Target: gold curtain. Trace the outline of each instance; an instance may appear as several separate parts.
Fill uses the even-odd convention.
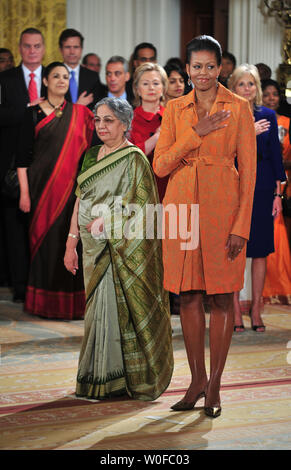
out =
[[[58,39],[60,34],[66,27],[66,0],[0,0],[0,47],[4,47],[10,49],[14,56],[15,62],[15,66],[19,64],[21,59],[18,48],[18,44],[20,35],[23,30],[29,27],[33,27],[39,29],[44,36],[46,48],[46,53],[43,62],[44,65],[48,64],[53,61],[62,59],[58,46]]]

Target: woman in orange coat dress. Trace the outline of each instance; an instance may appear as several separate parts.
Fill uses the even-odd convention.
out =
[[[192,40],[187,46],[187,73],[195,88],[187,95],[169,102],[164,113],[160,136],[156,147],[153,165],[154,170],[159,177],[170,176],[163,204],[165,216],[165,234],[163,242],[164,284],[165,289],[180,295],[180,315],[187,355],[192,377],[191,383],[183,399],[171,408],[178,411],[192,409],[199,398],[205,397],[205,414],[215,418],[221,414],[220,383],[231,340],[234,325],[233,292],[242,288],[246,253],[246,244],[249,234],[256,170],[256,141],[252,115],[247,101],[235,95],[217,82],[221,66],[221,47],[216,40],[208,36],[201,36]],[[204,358],[205,336],[205,317],[203,307],[203,293],[208,294],[211,307],[210,326],[210,376],[208,380]],[[173,218],[173,207],[177,208],[177,219]],[[233,164],[236,156],[238,163],[238,172]],[[172,230],[177,226],[177,238]],[[198,220],[200,229],[195,228]],[[200,238],[196,244],[197,234]]]
[[[291,240],[291,218],[280,213],[274,220],[274,238],[275,252],[270,254],[267,258],[267,266],[263,294],[264,302],[269,303],[274,303],[291,304],[291,252],[289,246],[289,240]],[[281,91],[278,82],[270,79],[262,81],[263,105],[275,111],[278,125],[279,138],[281,145],[284,166],[288,177],[288,184],[286,190],[286,197],[291,197],[291,148],[289,132],[290,124],[290,118],[286,116],[278,114],[279,107],[284,98],[281,98]],[[287,229],[289,229],[289,238],[288,233]]]

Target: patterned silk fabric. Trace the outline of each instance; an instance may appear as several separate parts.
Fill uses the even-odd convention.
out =
[[[98,372],[103,357],[106,353],[100,343],[104,338],[96,338],[96,330],[104,329],[103,337],[107,334],[106,321],[110,326],[114,322],[112,297],[116,298],[124,371],[127,393],[134,398],[144,400],[154,400],[168,387],[173,369],[173,358],[168,295],[163,288],[162,248],[160,239],[146,237],[146,211],[148,205],[158,203],[157,189],[153,172],[145,155],[136,146],[130,146],[113,153],[96,162],[99,147],[93,147],[86,154],[81,173],[78,178],[79,186],[76,193],[80,198],[79,215],[80,232],[83,246],[83,261],[87,306],[85,316],[85,332],[80,357],[77,388],[76,394],[100,399],[122,390],[123,385],[120,359],[116,355],[115,362],[109,345],[108,360],[102,371],[102,377]],[[108,219],[104,214],[107,237],[98,239],[86,230],[86,225],[96,217],[95,209],[100,203],[110,208]],[[119,228],[122,228],[122,236],[117,236],[115,230],[112,234],[107,227],[114,211],[115,197],[121,197],[121,215]],[[124,237],[125,227],[130,225],[131,230],[140,225],[144,230],[141,237]],[[132,204],[136,204],[137,212],[134,221],[127,209]],[[109,266],[113,274],[113,282],[110,281]],[[100,313],[103,307],[104,313],[102,318]],[[105,290],[109,290],[109,294],[104,295]],[[116,330],[114,336],[116,344]],[[95,366],[91,367],[93,361]]]
[[[155,173],[160,177],[170,175],[163,205],[176,205],[178,214],[181,205],[187,207],[187,220],[189,223],[191,204],[199,204],[199,243],[197,248],[189,250],[182,248],[185,241],[180,234],[175,238],[168,237],[169,222],[166,217],[166,236],[163,241],[164,285],[166,289],[177,294],[181,291],[204,289],[208,294],[234,292],[243,288],[243,276],[245,264],[245,247],[233,262],[229,261],[225,247],[230,233],[248,239],[249,234],[256,173],[256,141],[253,118],[247,101],[235,95],[218,83],[218,89],[216,99],[209,115],[224,109],[232,112],[226,126],[200,138],[193,128],[198,121],[194,99],[194,91],[183,97],[170,101],[164,113],[160,136],[155,151],[153,166]],[[234,164],[236,157],[238,164],[238,172]]]

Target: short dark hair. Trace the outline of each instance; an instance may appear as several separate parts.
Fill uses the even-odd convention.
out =
[[[231,53],[227,51],[223,51],[222,56],[222,58],[225,58],[230,60],[233,64],[234,68],[236,67],[236,60],[235,56]]]
[[[140,49],[146,49],[144,48],[152,49],[154,52],[155,60],[157,57],[157,50],[155,46],[152,43],[144,42],[139,44],[135,47],[133,54],[133,60],[136,60],[138,56],[138,53]]]
[[[69,71],[67,67],[63,62],[55,61],[46,66],[43,73],[43,77],[47,79],[50,73],[54,68],[59,67],[64,67],[67,71],[69,74]]]
[[[174,71],[178,73],[184,80],[186,84],[187,79],[187,75],[183,69],[182,69],[178,63],[172,62],[173,63],[169,63],[164,66],[164,70],[166,71],[168,77],[170,77],[171,73]]]
[[[8,53],[12,56],[13,55],[11,51],[9,49],[5,48],[0,48],[0,54],[7,53]]]
[[[21,43],[23,35],[26,34],[36,34],[41,35],[43,41],[44,43],[44,37],[41,31],[33,27],[28,27],[30,28],[27,28],[23,31],[22,31],[20,35],[19,44]]]
[[[216,55],[217,65],[220,66],[221,64],[222,52],[221,47],[218,41],[212,37],[207,35],[202,35],[194,38],[187,44],[186,49],[186,61],[189,65],[191,58],[192,52],[207,51],[212,52]]]
[[[261,80],[264,79],[263,77],[262,79],[262,72],[265,77],[265,80],[266,79],[270,79],[272,74],[272,70],[271,69],[267,64],[262,63],[258,63],[254,65],[257,67]]]
[[[72,37],[79,37],[81,46],[83,49],[83,46],[84,38],[80,32],[74,29],[69,28],[64,30],[59,37],[59,47],[62,48],[63,42]]]
[[[284,91],[280,86],[278,82],[272,79],[264,79],[266,80],[261,80],[261,84],[262,92],[269,86],[273,86],[277,91],[279,96],[279,106],[283,105],[286,103],[286,99]]]
[[[121,56],[116,55],[114,56],[113,56],[107,61],[106,66],[106,68],[108,64],[115,63],[122,63],[124,69],[124,73],[125,72],[127,73],[129,68],[127,60]]]
[[[282,92],[279,85],[277,81],[270,79],[266,79],[261,81],[262,90],[263,92],[265,88],[269,86],[271,86],[275,87],[280,97]]]
[[[91,52],[93,53],[88,53],[83,57],[82,62],[83,65],[87,65],[88,58],[91,56],[95,56],[99,58],[99,56],[95,53]]]
[[[165,65],[166,66],[168,66],[174,64],[178,65],[178,66],[184,70],[185,69],[185,65],[182,60],[178,57],[172,57],[168,59]]]

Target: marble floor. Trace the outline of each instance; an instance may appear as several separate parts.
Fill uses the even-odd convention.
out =
[[[214,420],[205,416],[201,399],[193,410],[188,412],[172,412],[169,407],[182,397],[189,383],[189,370],[184,347],[179,315],[172,315],[173,339],[175,367],[171,384],[164,394],[154,402],[140,402],[124,398],[98,402],[76,398],[74,392],[78,358],[83,331],[83,321],[54,321],[31,316],[23,311],[23,305],[13,303],[8,289],[0,289],[0,321],[1,351],[0,384],[0,450],[110,450],[114,451],[157,450],[190,452],[194,450],[285,450],[291,448],[291,419],[290,414],[291,378],[291,306],[264,305],[263,318],[266,328],[266,333],[257,333],[251,330],[248,317],[244,317],[246,329],[245,333],[234,333],[222,381],[221,397],[222,401],[222,415]],[[208,328],[206,342],[206,361],[209,366]],[[205,314],[208,324],[210,314]]]

